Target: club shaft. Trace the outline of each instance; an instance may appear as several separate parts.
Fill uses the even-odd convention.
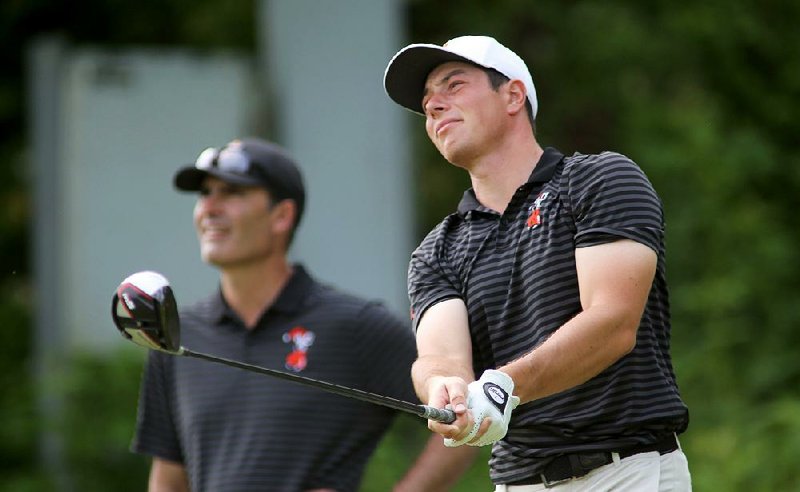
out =
[[[173,354],[201,359],[271,376],[293,382],[317,388],[328,392],[387,407],[396,410],[401,411],[439,422],[446,423],[451,423],[456,419],[453,411],[446,409],[440,409],[426,405],[417,404],[393,398],[306,377],[277,370],[266,368],[221,357],[192,351],[182,347]]]

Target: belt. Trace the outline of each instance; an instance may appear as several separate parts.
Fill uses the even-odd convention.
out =
[[[548,487],[557,483],[580,477],[601,466],[609,464],[614,461],[612,452],[603,451],[595,452],[582,452],[558,456],[549,463],[539,475],[513,482],[507,485],[525,485],[544,484]],[[646,445],[639,445],[618,451],[620,460],[637,454],[656,451],[662,455],[677,450],[679,446],[675,435],[672,434],[655,443]]]

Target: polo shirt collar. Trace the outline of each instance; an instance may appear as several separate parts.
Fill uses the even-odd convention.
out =
[[[294,272],[271,306],[269,307],[268,312],[276,312],[295,313],[300,311],[312,288],[314,282],[302,264],[293,265]],[[211,312],[211,319],[222,321],[227,318],[238,318],[227,304],[222,294],[221,289],[219,289],[214,297],[212,296],[210,308]]]
[[[528,179],[525,185],[537,183],[544,183],[550,180],[554,174],[558,164],[560,163],[564,156],[561,152],[552,147],[545,147],[543,153]],[[475,210],[485,211],[495,213],[480,203],[475,196],[474,189],[471,188],[465,191],[458,206],[458,214],[464,216],[469,212]]]
[[[293,264],[294,273],[270,308],[270,311],[286,312],[291,313],[300,311],[304,302],[308,297],[313,284],[313,280],[301,264]]]

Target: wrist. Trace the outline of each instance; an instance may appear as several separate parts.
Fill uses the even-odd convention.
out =
[[[512,377],[507,373],[501,370],[497,369],[486,369],[482,374],[480,379],[485,380],[489,380],[499,384],[514,386],[514,381]]]
[[[435,375],[427,378],[425,381],[423,386],[424,394],[425,402],[429,403],[431,399],[437,392],[442,386],[445,386],[446,377],[439,375]]]

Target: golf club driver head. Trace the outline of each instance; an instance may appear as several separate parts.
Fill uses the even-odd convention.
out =
[[[180,331],[176,300],[168,281],[163,275],[153,271],[142,271],[129,276],[118,286],[112,300],[112,318],[122,336],[141,346],[172,353],[180,352]]]

